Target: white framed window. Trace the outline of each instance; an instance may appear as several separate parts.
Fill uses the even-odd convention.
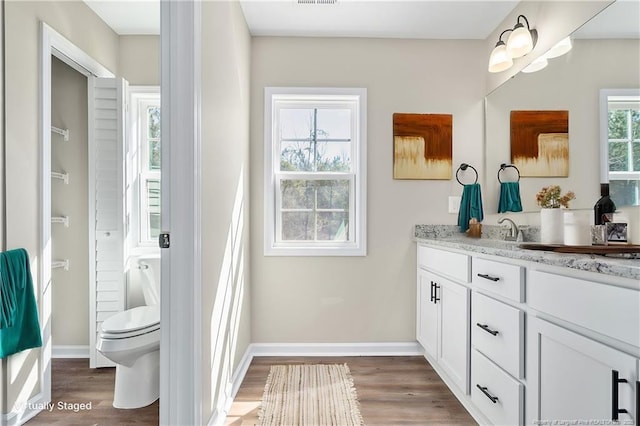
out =
[[[606,109],[606,138],[603,138],[605,153],[607,160],[607,174],[611,197],[617,206],[640,205],[640,90],[625,90],[604,90]]]
[[[131,206],[129,214],[131,225],[130,230],[133,246],[143,248],[157,248],[157,239],[160,232],[160,223],[161,147],[160,121],[161,113],[159,87],[130,87],[130,137],[128,155],[128,161],[130,168],[127,172],[127,182],[131,192],[130,200]]]
[[[265,255],[306,256],[366,256],[366,88],[286,88],[266,87],[265,92]]]

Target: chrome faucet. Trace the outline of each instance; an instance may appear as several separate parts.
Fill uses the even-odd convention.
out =
[[[510,228],[508,233],[505,237],[505,241],[512,241],[523,242],[523,236],[522,232],[514,221],[509,218],[504,217],[498,220],[498,224],[501,224],[506,221],[509,222]]]

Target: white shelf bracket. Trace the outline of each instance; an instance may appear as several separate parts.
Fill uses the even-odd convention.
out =
[[[68,228],[69,226],[69,217],[67,216],[52,216],[51,219],[51,223],[60,223],[64,225],[64,226]]]
[[[51,173],[51,177],[57,179],[63,180],[65,184],[68,184],[69,182],[69,174],[65,172],[64,173],[60,172],[56,172],[52,171]]]
[[[51,268],[53,269],[57,269],[61,268],[65,271],[69,271],[69,259],[66,259],[62,260],[55,260],[51,262]]]
[[[67,129],[63,129],[53,126],[51,126],[51,129],[52,133],[55,133],[63,136],[65,142],[68,142],[69,140],[69,130]]]

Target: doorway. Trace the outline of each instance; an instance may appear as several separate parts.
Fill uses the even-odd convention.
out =
[[[51,168],[52,172],[51,195],[52,316],[51,326],[53,358],[88,356],[89,335],[89,255],[87,250],[88,234],[88,109],[87,76],[80,73],[53,55],[51,61]]]

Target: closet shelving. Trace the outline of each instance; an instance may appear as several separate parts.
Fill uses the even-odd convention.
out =
[[[69,271],[69,259],[59,259],[51,261],[51,269],[62,269],[65,271]],[[68,228],[69,226],[69,216],[64,215],[60,216],[51,216],[51,224],[62,224]],[[66,184],[69,184],[69,174],[66,172],[61,172],[51,171],[51,178],[61,180]],[[63,136],[63,140],[68,143],[69,139],[69,130],[51,126],[51,132]]]
[[[69,217],[67,216],[52,216],[51,218],[51,222],[52,224],[57,223],[62,224],[66,227],[68,228],[69,226]]]
[[[57,134],[62,135],[65,142],[68,142],[69,140],[69,131],[68,129],[64,129],[53,126],[51,126],[51,132]]]
[[[69,174],[65,172],[58,172],[52,171],[51,173],[51,177],[55,179],[58,179],[64,181],[65,185],[69,183]]]
[[[59,269],[61,268],[68,272],[69,268],[69,259],[64,259],[60,260],[53,260],[51,263],[51,268],[54,269]]]

